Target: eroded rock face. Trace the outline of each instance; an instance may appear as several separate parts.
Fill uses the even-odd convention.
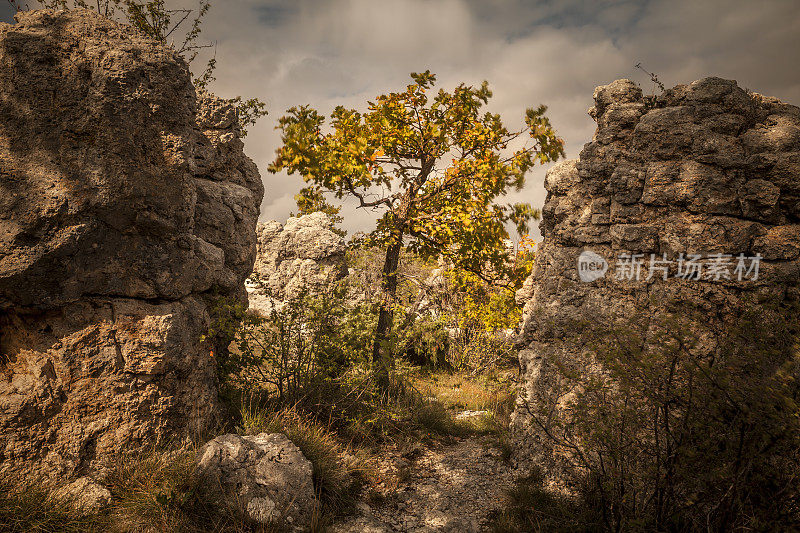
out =
[[[208,94],[196,94],[186,63],[174,51],[87,10],[57,12],[35,11],[18,14],[18,25],[0,24],[0,470],[21,473],[37,471],[68,476],[89,471],[107,454],[193,435],[216,423],[217,405],[213,359],[200,338],[208,326],[206,295],[213,293],[245,298],[244,283],[255,258],[255,228],[263,187],[255,164],[243,154],[233,106]]]
[[[523,388],[513,424],[520,463],[543,460],[548,448],[538,437],[525,406],[548,396],[558,379],[552,363],[557,360],[581,361],[585,347],[581,330],[574,325],[587,320],[602,324],[613,316],[633,316],[642,312],[660,312],[651,300],[684,302],[686,309],[700,310],[709,323],[724,324],[734,307],[751,297],[769,297],[780,302],[798,301],[800,291],[800,109],[772,98],[746,92],[733,81],[709,77],[687,85],[677,86],[656,99],[643,98],[641,90],[630,80],[619,80],[596,89],[590,114],[599,124],[592,142],[585,145],[578,160],[561,162],[550,169],[544,182],[548,192],[540,228],[545,239],[537,252],[535,270],[516,297],[524,306],[524,322],[519,341]],[[598,278],[583,282],[577,266],[581,252],[593,252],[608,262],[605,273],[597,264]],[[677,259],[700,253],[705,267],[700,279],[677,278]],[[737,274],[738,255],[749,258],[761,255],[759,276]],[[618,263],[623,254],[641,254],[641,276],[637,281],[627,267]],[[727,254],[729,280],[710,271],[714,254]],[[660,269],[650,278],[651,257],[669,261],[666,280]],[[753,264],[745,258],[746,269]]]
[[[259,281],[248,288],[250,307],[268,314],[275,304],[294,300],[303,294],[320,294],[347,275],[344,237],[333,231],[333,222],[330,217],[320,211],[306,215],[289,218],[285,225],[272,221],[257,224],[258,251],[253,272]]]
[[[255,436],[240,436],[236,434],[229,434],[218,437],[205,444],[198,453],[197,474],[203,478],[205,489],[221,498],[224,504],[241,508],[250,518],[260,523],[286,526],[295,531],[309,531],[316,505],[313,485],[312,466],[299,449],[284,435],[263,433]]]

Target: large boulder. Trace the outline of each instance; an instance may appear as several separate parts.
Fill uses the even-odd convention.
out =
[[[256,522],[280,526],[296,531],[308,531],[311,527],[316,507],[311,464],[302,453],[285,435],[261,433],[255,436],[223,435],[208,442],[199,450],[196,472],[209,496],[216,496],[215,500],[244,514]]]
[[[544,239],[537,252],[534,271],[516,297],[524,306],[520,360],[523,386],[512,425],[520,464],[548,461],[549,447],[531,420],[531,406],[559,397],[557,361],[577,362],[582,370],[591,365],[581,323],[610,324],[615,318],[658,314],[663,308],[653,302],[680,302],[689,321],[689,309],[705,317],[696,327],[724,331],[744,302],[769,299],[783,304],[800,301],[800,108],[743,90],[732,80],[707,78],[668,90],[661,97],[643,97],[641,89],[629,80],[619,80],[596,89],[590,114],[598,125],[593,140],[584,146],[579,159],[559,163],[549,170],[544,183],[548,192],[540,226]],[[678,269],[693,254],[700,255],[701,274],[679,277]]]
[[[296,300],[304,294],[317,295],[324,293],[347,275],[345,238],[334,230],[334,221],[325,213],[315,212],[310,214],[289,218],[283,226],[275,220],[258,224],[257,232],[258,238],[257,255],[254,267],[254,278],[248,287],[250,308],[267,314],[277,305]]]
[[[211,349],[200,339],[207,329],[210,294],[245,299],[244,283],[255,260],[255,228],[263,187],[257,168],[242,150],[234,106],[209,94],[196,94],[186,62],[172,49],[88,10],[21,12],[16,25],[0,24],[0,471],[75,476],[95,468],[109,454],[197,434],[217,423],[218,404]]]

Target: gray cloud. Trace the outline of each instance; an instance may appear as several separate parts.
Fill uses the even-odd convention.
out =
[[[711,74],[736,79],[746,87],[800,103],[800,80],[796,67],[800,45],[800,6],[780,1],[759,3],[671,1],[535,2],[520,0],[402,0],[390,2],[363,0],[304,1],[266,4],[254,1],[232,2],[210,17],[206,35],[219,41],[220,74],[216,89],[225,95],[254,93],[268,100],[271,113],[247,138],[247,148],[263,172],[279,143],[274,121],[291,105],[309,103],[326,113],[339,103],[360,108],[369,97],[406,85],[409,72],[429,68],[439,75],[439,85],[448,88],[460,82],[475,83],[488,79],[495,93],[489,108],[500,113],[509,124],[518,125],[526,107],[547,103],[553,123],[565,139],[568,156],[574,158],[593,133],[594,124],[586,114],[594,87],[624,76],[636,80],[648,92],[653,84],[633,66],[640,61],[668,84],[686,83]],[[267,191],[262,217],[284,219],[293,206],[291,197],[301,185],[299,177],[264,175]],[[545,195],[542,185],[544,169],[533,170],[524,191],[509,195],[509,201],[528,201],[540,207]],[[374,215],[345,208],[347,230],[367,229]]]
[[[0,22],[9,23],[14,23],[13,17],[15,10],[9,3],[5,2],[0,3]]]
[[[800,51],[800,3],[787,1],[691,0],[616,1],[548,0],[229,0],[215,3],[204,26],[204,38],[216,42],[217,80],[211,88],[221,96],[258,96],[267,102],[270,113],[245,138],[246,150],[261,169],[267,191],[261,218],[285,219],[294,206],[292,197],[302,185],[300,177],[268,174],[266,169],[281,141],[274,128],[278,119],[290,105],[309,104],[328,114],[336,104],[362,108],[375,95],[407,85],[409,72],[431,69],[445,88],[488,80],[495,94],[488,108],[501,114],[508,125],[519,126],[525,108],[547,103],[553,124],[565,140],[568,157],[576,157],[595,129],[586,113],[594,87],[624,76],[640,83],[645,91],[653,90],[648,77],[633,67],[640,61],[668,85],[687,83],[710,74],[735,79],[744,87],[800,104],[800,75],[797,68]],[[528,201],[538,207],[544,202],[543,167],[531,172],[525,191],[508,196],[510,201]],[[369,227],[375,215],[345,206],[345,227],[351,232]],[[187,5],[196,4],[191,0],[178,0]]]

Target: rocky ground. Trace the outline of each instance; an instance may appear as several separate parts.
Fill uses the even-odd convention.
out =
[[[489,530],[489,519],[493,512],[501,508],[504,491],[511,486],[513,479],[509,463],[504,460],[502,451],[493,437],[473,436],[466,438],[452,438],[445,442],[421,444],[405,454],[389,449],[380,467],[390,481],[381,482],[372,493],[379,496],[358,504],[357,514],[328,528],[331,533],[424,532],[451,532],[469,533]]]

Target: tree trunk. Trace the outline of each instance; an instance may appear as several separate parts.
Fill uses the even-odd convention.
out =
[[[379,386],[383,391],[387,391],[389,387],[389,373],[394,364],[392,349],[389,342],[393,321],[393,316],[397,286],[397,273],[402,245],[402,234],[395,236],[394,241],[387,248],[382,276],[380,308],[377,326],[374,337],[372,358]]]

